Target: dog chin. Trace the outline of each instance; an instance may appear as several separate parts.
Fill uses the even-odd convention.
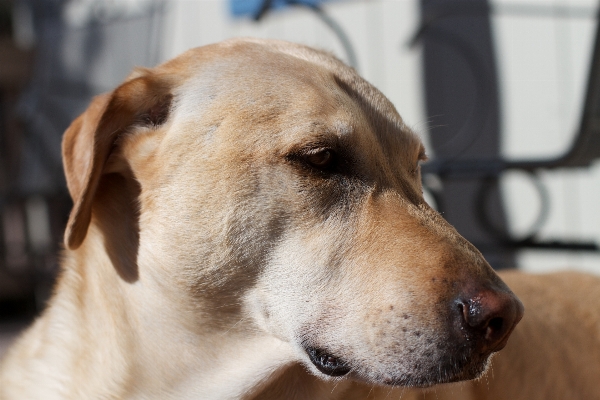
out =
[[[480,378],[488,370],[490,357],[487,356],[476,360],[463,358],[463,363],[456,360],[450,360],[436,362],[430,361],[424,363],[416,369],[414,364],[413,370],[408,373],[390,374],[375,377],[371,382],[389,386],[396,386],[420,388],[427,388],[442,384],[448,384]]]

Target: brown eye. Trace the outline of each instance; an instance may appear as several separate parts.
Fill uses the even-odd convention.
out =
[[[313,167],[323,170],[330,168],[333,164],[335,156],[334,152],[329,149],[320,150],[306,154],[304,157],[305,161]]]

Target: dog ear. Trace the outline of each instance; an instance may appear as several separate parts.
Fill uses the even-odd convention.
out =
[[[75,120],[65,132],[62,144],[62,152],[67,185],[74,203],[67,225],[64,238],[66,247],[70,249],[77,249],[85,239],[92,215],[92,204],[109,156],[114,152],[120,137],[136,126],[158,126],[164,123],[167,119],[172,97],[170,79],[152,73],[146,70],[139,70],[124,83],[111,93],[100,95],[94,98],[86,111]]]

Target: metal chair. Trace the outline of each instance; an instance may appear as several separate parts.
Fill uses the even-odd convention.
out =
[[[490,233],[506,248],[531,248],[561,250],[600,251],[598,244],[593,242],[561,241],[543,241],[535,238],[547,214],[549,206],[548,197],[542,184],[537,176],[538,171],[566,168],[588,168],[595,160],[600,159],[600,24],[597,25],[596,32],[584,106],[579,130],[570,148],[561,156],[548,159],[531,159],[509,160],[502,158],[480,158],[460,159],[452,157],[436,158],[423,165],[422,170],[424,177],[431,175],[448,179],[479,178],[482,183],[476,202],[477,206],[475,212],[481,225]],[[486,211],[486,203],[490,189],[499,176],[509,170],[525,171],[532,177],[542,199],[542,210],[539,217],[530,233],[524,237],[519,239],[513,237],[507,232],[494,226]],[[458,1],[452,4],[444,4],[443,7],[424,17],[411,43],[413,46],[425,32],[430,29],[436,19],[463,13],[474,13],[479,14],[495,12],[493,8],[485,4],[469,1]],[[568,10],[561,8],[546,8],[538,10],[547,14],[553,10],[559,16],[564,17]],[[587,12],[589,17],[589,9],[576,9],[571,16],[582,17]],[[431,192],[435,194],[435,188],[430,188]],[[427,178],[423,185],[428,186]],[[508,10],[515,13],[520,10]],[[525,11],[533,12],[531,8]]]

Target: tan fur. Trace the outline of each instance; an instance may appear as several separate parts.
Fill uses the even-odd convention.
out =
[[[483,289],[512,302],[517,311],[519,303],[478,252],[423,201],[418,164],[424,157],[422,144],[404,123],[388,99],[349,68],[325,53],[280,41],[231,40],[191,51],[154,69],[138,69],[112,93],[100,95],[64,134],[63,151],[66,175],[74,206],[67,226],[62,273],[47,311],[9,352],[0,369],[1,399],[172,399],[340,399],[361,398],[391,391],[385,384],[422,386],[474,377],[484,370],[489,353],[503,346],[506,339],[476,355],[455,323],[454,298]],[[325,348],[352,368],[344,378],[333,378],[318,371],[308,357],[306,348]],[[323,154],[323,148],[336,152],[336,173],[319,170],[307,160]]]

